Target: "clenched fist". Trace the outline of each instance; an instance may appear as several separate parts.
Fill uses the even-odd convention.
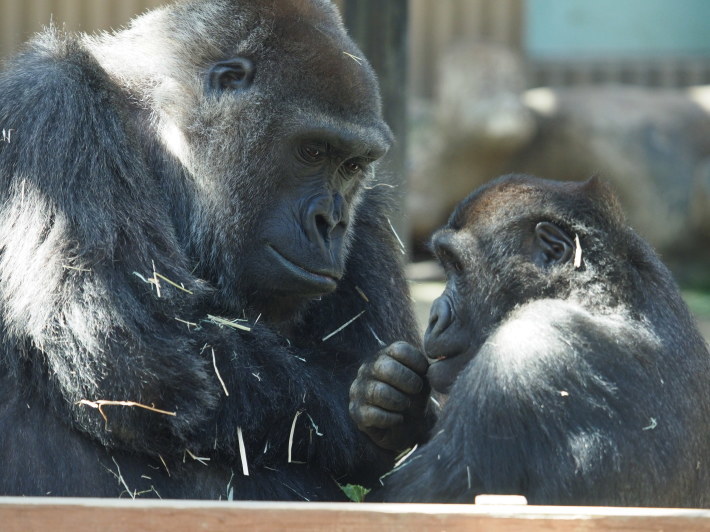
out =
[[[425,411],[429,394],[429,386],[425,377],[428,366],[427,358],[416,348],[405,342],[396,342],[383,349],[374,360],[362,365],[350,389],[350,414],[360,430],[367,434],[377,445],[385,449],[397,451],[405,449],[422,439],[426,433],[428,426]]]

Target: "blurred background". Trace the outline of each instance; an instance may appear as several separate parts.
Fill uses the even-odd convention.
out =
[[[393,222],[408,250],[413,292],[424,324],[430,300],[441,292],[441,273],[431,261],[425,245],[432,232],[444,223],[454,205],[476,187],[503,173],[526,172],[549,178],[581,180],[596,174],[612,184],[621,198],[631,225],[652,243],[675,274],[706,335],[710,339],[710,0],[337,0],[348,27],[380,74],[387,117],[399,140],[385,171],[388,180],[402,191],[399,217]],[[135,14],[166,2],[162,0],[0,0],[0,59],[7,56],[50,21],[71,31],[117,30]]]

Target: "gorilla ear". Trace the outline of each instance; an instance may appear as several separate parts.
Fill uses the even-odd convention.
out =
[[[253,64],[249,59],[243,58],[233,58],[229,60],[219,62],[213,65],[208,73],[206,83],[208,91],[219,93],[228,90],[243,90],[247,88],[251,85],[254,75],[254,68]]]
[[[572,258],[574,251],[574,243],[567,233],[557,226],[548,222],[539,222],[535,228],[535,236],[533,244],[532,259],[535,264],[541,267],[545,267],[568,262]]]

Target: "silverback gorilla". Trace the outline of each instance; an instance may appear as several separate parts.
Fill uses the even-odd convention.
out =
[[[36,37],[0,74],[0,127],[13,133],[0,147],[0,328],[3,340],[0,367],[0,495],[135,496],[255,499],[340,499],[338,484],[381,473],[391,459],[359,432],[348,415],[348,388],[362,362],[375,355],[383,341],[402,338],[416,345],[417,337],[396,247],[387,222],[387,199],[373,181],[374,162],[386,152],[392,136],[382,119],[377,84],[372,71],[346,33],[334,7],[324,0],[187,0],[142,15],[122,32],[98,36],[68,35],[51,28]]]
[[[473,193],[456,208],[447,225],[433,237],[433,250],[447,272],[446,291],[433,304],[424,343],[429,364],[427,377],[432,389],[447,396],[429,441],[417,449],[395,472],[383,479],[385,501],[471,502],[480,493],[523,494],[534,504],[673,506],[709,506],[710,495],[710,354],[671,276],[648,245],[627,227],[613,194],[596,178],[581,184],[552,182],[513,174],[497,180]],[[352,387],[352,411],[363,430],[386,429],[407,402],[407,392],[424,372],[415,348],[403,343],[389,347],[374,363],[366,364]],[[380,388],[375,401],[362,390]]]

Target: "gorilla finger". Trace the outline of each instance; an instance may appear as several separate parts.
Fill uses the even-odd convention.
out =
[[[405,341],[400,341],[392,344],[385,349],[386,354],[391,357],[400,362],[418,374],[423,376],[426,372],[429,364],[425,356],[421,351]]]
[[[358,376],[352,383],[349,389],[349,398],[351,402],[358,402],[364,397],[363,389],[365,385],[362,380]]]
[[[353,409],[351,404],[350,412],[351,416],[359,428],[363,429],[370,428],[388,429],[402,423],[404,419],[402,414],[387,411],[377,407],[369,405],[363,405]]]
[[[390,385],[386,383],[378,381],[371,381],[367,387],[366,400],[372,405],[391,411],[403,411],[410,407],[411,402],[408,396]]]
[[[372,372],[372,370],[373,362],[369,362],[361,365],[358,369],[356,379],[360,379],[367,378]]]
[[[375,362],[373,370],[373,376],[378,379],[393,386],[399,390],[407,394],[417,394],[423,389],[424,381],[422,377],[395,359],[386,356],[380,358]]]

